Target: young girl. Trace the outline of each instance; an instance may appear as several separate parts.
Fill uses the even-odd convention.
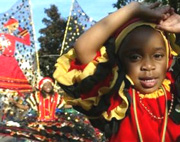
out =
[[[54,78],[58,81],[61,86],[69,95],[66,102],[85,114],[91,119],[93,124],[105,131],[111,142],[132,142],[140,141],[149,142],[147,141],[162,142],[164,141],[171,142],[179,141],[180,137],[180,117],[179,110],[176,106],[178,105],[177,97],[178,95],[174,84],[175,80],[171,71],[172,57],[179,53],[179,49],[175,42],[175,38],[174,34],[161,31],[160,29],[172,32],[180,32],[178,25],[179,16],[173,12],[173,9],[167,6],[159,7],[159,3],[155,3],[148,6],[135,2],[133,2],[110,15],[109,15],[97,23],[80,37],[76,42],[73,48],[66,54],[62,56],[57,60],[56,69],[54,73]],[[115,37],[115,42],[108,38]],[[145,22],[147,19],[152,21]]]

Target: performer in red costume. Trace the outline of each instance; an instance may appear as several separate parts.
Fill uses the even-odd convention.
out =
[[[27,79],[22,71],[19,66],[17,61],[14,56],[16,48],[16,44],[17,42],[30,46],[30,36],[29,32],[25,29],[23,29],[19,26],[19,22],[16,19],[12,18],[11,17],[4,25],[5,28],[7,28],[9,33],[0,33],[0,52],[1,50],[0,59],[0,88],[3,89],[7,89],[17,91],[22,93],[31,91],[32,89]],[[19,31],[18,36],[13,35],[13,33],[17,30]]]
[[[94,128],[85,116],[76,111],[72,112],[64,112],[58,113],[63,108],[67,108],[64,100],[62,94],[58,94],[54,88],[54,83],[52,79],[48,77],[44,77],[39,83],[38,90],[35,94],[31,94],[22,104],[14,100],[11,100],[12,103],[19,108],[25,110],[29,110],[29,114],[26,118],[25,116],[23,121],[18,121],[18,123],[14,121],[10,121],[4,126],[0,127],[0,134],[6,134],[14,137],[21,138],[26,138],[30,140],[44,141],[51,142],[63,142],[67,141],[80,142],[105,142],[105,138],[103,134],[99,130]],[[33,110],[37,113],[35,115]]]
[[[35,94],[31,94],[34,95],[30,97],[27,101],[33,108],[33,104],[30,102],[35,102],[36,100],[37,107],[36,105],[36,109],[34,105],[34,109],[37,110],[38,114],[38,121],[52,121],[57,119],[57,116],[55,114],[56,108],[60,108],[64,105],[63,102],[62,96],[60,95],[55,91],[54,90],[54,84],[52,79],[48,77],[44,77],[39,83],[39,91]]]

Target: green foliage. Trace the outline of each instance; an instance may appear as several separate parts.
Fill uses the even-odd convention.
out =
[[[137,0],[117,0],[117,2],[113,4],[113,7],[118,9],[124,6],[133,1],[139,1]]]
[[[113,7],[118,9],[126,5],[128,3],[126,1],[128,0],[118,0],[117,3],[113,4]]]
[[[52,6],[48,9],[45,9],[45,13],[46,13],[48,18],[43,18],[42,22],[44,23],[46,27],[41,29],[39,31],[41,35],[38,39],[38,40],[40,43],[39,58],[41,73],[42,71],[43,76],[47,76],[52,77],[52,75],[54,71],[54,65],[60,53],[61,47],[62,42],[64,37],[64,33],[67,21],[65,19],[61,18],[61,16],[58,12],[58,8],[54,5],[50,5]]]

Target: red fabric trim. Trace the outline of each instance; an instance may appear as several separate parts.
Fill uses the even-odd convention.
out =
[[[171,82],[171,84],[174,84],[175,81],[172,75],[172,72],[168,72],[167,71],[166,76]]]
[[[109,116],[111,111],[112,110],[118,106],[122,103],[122,100],[119,96],[117,91],[115,94],[111,95],[110,100],[110,104],[111,104],[108,109],[107,112]]]
[[[136,21],[140,21],[140,19],[139,18],[135,18],[129,21],[123,25],[116,31],[115,32],[113,36],[113,37],[117,38],[118,36],[121,32],[123,30],[128,26],[133,23],[138,22]]]
[[[70,71],[74,69],[83,71],[84,69],[88,64],[81,64],[76,58],[70,62],[70,67],[68,71]],[[95,58],[93,60],[97,61],[97,58],[101,56],[101,54],[99,50],[96,54]]]
[[[98,96],[98,91],[102,86],[105,87],[109,87],[110,86],[110,82],[112,78],[112,74],[108,75],[106,79],[100,82],[91,89],[92,90],[87,93],[83,94],[81,94],[81,99],[86,99],[91,97],[95,97]]]
[[[26,84],[22,84],[10,83],[6,83],[0,82],[0,87],[3,89],[17,90],[21,91],[21,92],[25,91],[25,92],[29,90],[33,91],[31,90],[33,90],[31,86],[32,85]]]
[[[0,81],[14,82],[24,83],[28,83],[27,79],[15,78],[3,76],[0,76]]]
[[[80,64],[80,63],[76,58],[74,61],[73,59],[70,63],[70,67],[68,71],[75,70],[73,69],[82,70],[80,71],[84,70],[84,68],[88,65],[86,64]]]

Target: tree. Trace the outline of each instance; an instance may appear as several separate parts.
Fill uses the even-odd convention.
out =
[[[47,14],[48,18],[43,18],[42,22],[47,26],[39,31],[41,35],[38,39],[38,40],[40,43],[39,58],[41,73],[42,71],[43,76],[47,76],[52,77],[52,75],[54,71],[54,65],[60,53],[61,47],[62,42],[64,37],[64,33],[67,21],[65,19],[61,18],[61,14],[58,13],[58,9],[55,5],[51,5],[49,9],[45,9],[45,13]]]
[[[178,14],[180,14],[180,1],[178,0],[161,0],[162,4],[164,5],[168,4],[173,7]],[[124,6],[128,3],[132,1],[143,1],[141,0],[118,0],[117,3],[115,3],[114,2],[113,7],[118,9]],[[143,0],[146,2],[155,2],[158,0]]]
[[[117,3],[115,3],[114,2],[113,7],[118,9],[126,5],[132,1],[139,1],[137,0],[117,0]]]

